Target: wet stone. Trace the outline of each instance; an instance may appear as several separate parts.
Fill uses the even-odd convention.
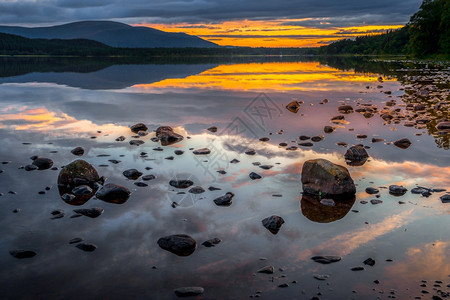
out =
[[[298,139],[302,140],[302,141],[311,139],[311,137],[310,136],[302,135],[298,137],[300,138]]]
[[[79,238],[74,238],[70,240],[69,243],[70,244],[74,244],[79,243],[83,241],[83,239]]]
[[[172,128],[168,126],[162,126],[156,129],[156,136],[159,140],[160,141],[162,146],[166,146],[174,144],[183,140],[183,136],[174,132]]]
[[[196,186],[191,188],[187,191],[190,193],[195,194],[200,194],[205,192],[205,190],[200,186]]]
[[[208,186],[208,190],[211,191],[221,190],[221,188],[217,188],[217,187],[210,186],[209,188]]]
[[[89,195],[94,192],[93,191],[91,187],[87,185],[82,185],[78,186],[73,189],[72,190],[72,194],[75,196],[85,196]]]
[[[167,236],[160,238],[157,242],[159,246],[163,249],[175,254],[179,256],[189,256],[195,251],[196,247],[196,241],[191,237],[187,235],[183,234],[177,234],[173,235]]]
[[[174,160],[174,157],[172,156],[168,156],[170,157],[165,157],[166,160]]]
[[[364,270],[364,267],[360,266],[355,266],[357,267],[353,267],[352,266],[351,271],[360,271]]]
[[[327,280],[329,277],[329,275],[316,274],[312,276],[314,277],[314,278],[321,281]]]
[[[214,133],[218,131],[216,130],[218,130],[216,126],[212,126],[212,127],[207,128],[207,130]]]
[[[148,129],[148,127],[143,123],[139,123],[132,125],[130,128],[132,132],[137,133],[140,131],[147,131]]]
[[[301,143],[298,143],[299,146],[307,147],[311,147],[315,145],[314,144],[310,142],[305,142]]]
[[[206,155],[211,153],[211,150],[207,148],[202,148],[200,149],[195,150],[194,149],[193,154],[198,155]]]
[[[214,246],[218,244],[222,241],[218,238],[215,238],[208,240],[202,243],[203,246],[208,247],[216,247]]]
[[[118,164],[122,161],[118,160],[112,159],[111,160],[107,160],[110,162],[114,164]]]
[[[147,181],[152,180],[156,178],[156,176],[151,174],[147,174],[149,175],[145,175],[141,177],[142,180]]]
[[[268,266],[263,267],[256,271],[258,273],[269,274],[273,274],[274,272],[274,267],[270,265]]]
[[[282,288],[286,288],[290,286],[286,283],[281,283],[283,284],[279,284],[278,287]]]
[[[185,189],[193,185],[194,183],[193,181],[189,180],[170,180],[169,185],[173,187],[181,189]]]
[[[311,139],[311,141],[315,142],[319,142],[323,140],[325,138],[321,135],[317,136],[313,136]]]
[[[204,293],[204,288],[200,287],[182,287],[174,290],[175,295],[179,297],[189,297],[196,296],[200,295]]]
[[[84,148],[82,147],[77,147],[73,149],[72,148],[71,153],[74,155],[78,156],[82,156],[85,152]]]
[[[36,252],[29,250],[12,250],[8,252],[11,253],[9,254],[18,259],[31,258],[35,256],[36,254]]]
[[[25,171],[30,171],[37,170],[38,168],[36,165],[30,164],[28,165],[27,165],[24,167]]]
[[[140,140],[133,140],[129,141],[129,144],[135,146],[139,146],[145,143],[144,141]]]
[[[93,244],[87,243],[80,243],[76,245],[77,248],[83,251],[88,252],[92,252],[96,250],[97,248],[97,246]]]
[[[247,155],[255,155],[256,154],[256,150],[254,149],[247,149],[244,153]]]
[[[250,179],[255,180],[263,178],[258,174],[254,172],[251,172],[249,175]]]
[[[379,193],[379,190],[373,187],[367,187],[365,190],[366,193],[371,194],[375,194]]]
[[[141,182],[134,182],[134,186],[135,185],[139,187],[146,187],[149,185],[147,183]]]
[[[239,160],[235,159],[234,159],[230,161],[230,163],[235,164],[241,162]]]
[[[126,139],[125,136],[120,136],[116,138],[115,141],[116,141],[120,142],[125,140]]]
[[[32,164],[38,167],[39,170],[43,170],[51,168],[53,166],[53,162],[51,159],[42,157],[37,157],[39,158],[34,159]]]
[[[330,133],[334,132],[335,128],[331,126],[327,126],[329,125],[325,126],[324,127],[324,132],[329,134]]]
[[[405,138],[398,140],[392,143],[396,146],[401,149],[405,149],[409,148],[411,144],[412,144],[410,140],[406,138]]]
[[[390,185],[389,188],[389,193],[396,196],[400,196],[404,195],[407,191],[407,189],[402,186],[396,185]]]
[[[440,199],[442,203],[450,203],[450,194],[446,194],[442,196],[441,195]]]
[[[96,197],[99,199],[109,203],[121,204],[127,201],[131,193],[126,187],[112,183],[107,183],[109,184],[105,184],[96,194]]]
[[[94,207],[95,208],[83,209],[78,209],[72,210],[76,213],[92,218],[96,218],[102,214],[104,210],[102,208]]]
[[[328,264],[340,261],[341,259],[341,257],[337,256],[315,256],[310,258],[312,259],[312,260],[318,263],[324,264]]]
[[[269,141],[271,139],[267,137],[263,137],[259,139],[260,141],[265,142]]]
[[[370,258],[367,259],[363,262],[365,265],[374,266],[376,262],[375,261],[374,259]]]
[[[184,154],[184,151],[182,150],[175,150],[174,153],[176,155],[180,155]]]
[[[217,198],[213,200],[216,205],[221,206],[230,206],[232,203],[232,198],[234,197],[234,193],[228,192],[226,194]]]
[[[142,172],[141,172],[136,169],[129,169],[124,171],[123,170],[123,175],[127,178],[131,180],[135,180],[139,178],[142,174]]]
[[[267,229],[273,234],[277,234],[281,228],[284,223],[284,219],[281,217],[274,215],[271,216],[266,218],[262,220],[262,222],[263,226]]]
[[[259,167],[262,169],[267,170],[271,169],[273,166],[274,165],[260,165]]]
[[[378,199],[374,199],[370,200],[370,203],[374,205],[380,204],[384,202],[383,201]]]

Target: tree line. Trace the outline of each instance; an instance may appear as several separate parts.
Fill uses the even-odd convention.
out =
[[[450,57],[450,0],[424,0],[420,7],[419,11],[413,15],[405,26],[397,30],[392,30],[380,35],[369,35],[357,37],[353,40],[349,39],[340,40],[329,45],[320,47],[318,53],[325,55],[348,54],[374,55],[393,54],[397,54],[412,55],[419,58],[437,56]]]

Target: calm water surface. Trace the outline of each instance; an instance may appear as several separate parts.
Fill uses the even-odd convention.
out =
[[[450,291],[450,235],[448,230],[450,207],[438,198],[447,192],[434,193],[428,198],[410,192],[416,185],[450,190],[449,133],[437,133],[433,123],[411,127],[387,122],[377,114],[368,119],[358,112],[345,115],[345,121],[335,125],[329,119],[339,114],[337,107],[345,103],[357,108],[362,104],[375,104],[380,112],[394,98],[397,104],[389,109],[408,110],[402,98],[412,85],[405,76],[421,76],[424,67],[374,61],[365,69],[333,63],[268,61],[247,63],[143,64],[100,65],[83,70],[78,63],[63,68],[57,61],[43,68],[37,62],[2,61],[5,72],[0,79],[0,159],[3,163],[0,167],[0,232],[0,297],[4,299],[173,299],[173,288],[185,286],[203,286],[206,292],[198,299],[244,299],[258,295],[265,299],[326,299],[427,298]],[[126,186],[132,191],[130,199],[121,205],[102,202],[94,197],[81,208],[102,207],[105,212],[98,218],[69,218],[77,207],[65,203],[58,194],[57,179],[60,168],[78,158],[69,151],[80,145],[87,151],[81,158],[89,162],[110,182]],[[357,186],[356,200],[331,208],[302,198],[301,170],[304,160],[325,158],[348,168]],[[191,235],[199,245],[192,255],[183,258],[161,249],[156,242],[160,237],[179,233]],[[347,150],[337,142],[368,145],[369,160],[363,166],[347,166],[343,155]],[[185,137],[183,141],[156,151],[159,144],[150,140],[158,126],[169,125]],[[207,190],[204,194],[181,194],[167,183],[174,178],[192,180]],[[30,164],[33,155],[51,158],[58,170],[26,171],[20,167]],[[157,177],[140,188],[121,174],[130,167]],[[138,147],[127,143],[134,138],[129,126],[139,122],[147,123],[150,134],[141,138],[145,143]],[[262,226],[261,220],[272,215],[281,216],[286,222],[275,236]],[[93,253],[84,252],[68,242],[76,236],[99,247]],[[313,255],[334,255],[343,257],[340,262],[324,265],[311,261]],[[298,146],[300,135],[323,135],[324,139],[310,147]],[[227,192],[236,193],[230,207],[217,207],[212,200]],[[15,259],[8,252],[15,249],[34,250],[38,255],[27,259]],[[393,184],[404,185],[409,191],[402,197],[391,196],[385,187]],[[380,188],[380,205],[362,204],[375,198],[364,191],[369,186]],[[413,144],[407,149],[400,149],[389,143],[407,137]],[[445,66],[429,66],[443,79],[450,74]],[[284,107],[296,99],[302,105],[296,114]],[[190,149],[211,148],[211,155],[195,156]],[[427,115],[447,116],[448,106],[432,110]],[[255,272],[266,265],[275,266],[272,276]],[[222,242],[208,249],[200,243],[218,237]],[[51,211],[61,209],[67,216],[51,221]],[[259,173],[263,179],[250,181],[249,172]],[[324,133],[324,125],[336,126],[334,133]],[[315,274],[330,275],[324,282],[314,279]],[[362,264],[369,257],[377,261],[373,267]],[[283,142],[299,148],[293,151],[278,145]],[[256,150],[254,157],[243,153],[248,147]],[[266,171],[258,167],[256,162],[274,167]],[[356,272],[349,269],[364,265],[365,270]],[[372,138],[384,138],[385,142],[371,143]],[[122,143],[114,140],[122,135],[127,138]],[[179,149],[186,151],[182,156],[173,155]],[[445,94],[449,86],[437,85]],[[205,130],[217,125],[217,133]],[[368,138],[358,139],[357,134],[366,134]],[[211,185],[222,190],[207,191]],[[262,137],[270,137],[268,142],[258,141]],[[288,282],[288,288],[277,287]]]

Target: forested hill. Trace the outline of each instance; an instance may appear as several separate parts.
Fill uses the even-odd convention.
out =
[[[402,28],[397,30],[389,31],[384,34],[358,37],[354,40],[347,39],[338,41],[326,46],[320,48],[318,53],[327,55],[344,54],[361,54],[365,55],[396,54],[410,54],[416,57],[427,57],[439,55],[450,58],[450,0],[424,0],[419,11],[411,17],[409,23]]]
[[[13,55],[17,54],[26,55],[82,55],[86,56],[98,54],[106,54],[111,53],[113,48],[99,42],[85,39],[73,39],[69,40],[55,39],[47,40],[49,39],[30,39],[15,35],[10,34],[0,33],[0,55]]]

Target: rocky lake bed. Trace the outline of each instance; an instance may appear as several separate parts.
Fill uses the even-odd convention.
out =
[[[269,61],[214,64],[115,65],[88,73],[74,71],[35,72],[0,78],[0,134],[2,141],[0,152],[0,217],[1,221],[0,264],[2,268],[0,298],[9,299],[53,298],[164,299],[191,297],[198,299],[375,299],[441,299],[450,297],[450,234],[446,228],[450,212],[450,65],[446,62],[419,62],[404,60],[369,60],[360,68],[345,67],[343,62],[293,61]]]

